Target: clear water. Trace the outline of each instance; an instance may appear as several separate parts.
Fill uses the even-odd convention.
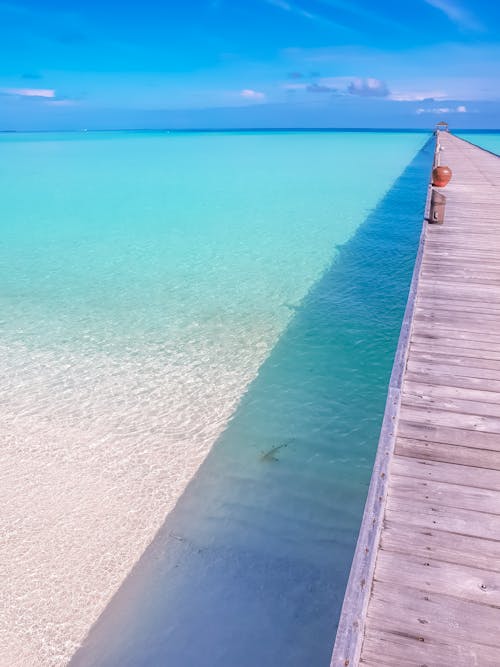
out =
[[[0,504],[7,537],[0,546],[0,563],[4,577],[0,655],[7,664],[65,664],[158,530],[217,439],[215,448],[133,575],[111,605],[88,642],[98,653],[81,651],[77,664],[274,665],[281,654],[290,665],[311,664],[331,650],[336,618],[361,513],[418,236],[431,152],[421,153],[393,190],[391,186],[427,139],[426,135],[397,133],[91,133],[79,135],[1,135],[0,347],[2,463],[0,469]],[[115,643],[125,627],[129,642]]]
[[[460,132],[456,134],[461,137],[483,148],[499,155],[500,155],[500,131],[479,131],[475,132]]]

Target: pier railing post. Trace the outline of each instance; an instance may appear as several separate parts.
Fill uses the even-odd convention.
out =
[[[429,223],[434,224],[443,224],[444,222],[446,199],[445,195],[432,188],[430,206]]]

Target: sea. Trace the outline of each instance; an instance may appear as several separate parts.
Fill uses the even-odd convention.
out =
[[[0,514],[5,538],[0,541],[0,665],[132,667],[328,666],[375,453],[391,369],[417,250],[433,153],[431,132],[340,131],[114,132],[0,134],[0,375]],[[500,135],[484,135],[469,139],[495,151]]]
[[[455,133],[462,138],[483,148],[497,155],[500,155],[500,130],[477,130],[465,132],[460,131]]]

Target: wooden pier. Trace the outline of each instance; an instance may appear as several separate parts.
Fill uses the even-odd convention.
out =
[[[424,223],[413,279],[390,384],[384,420],[363,520],[342,610],[331,666],[410,667],[500,667],[500,158],[446,132],[437,133],[443,149],[441,161],[453,170],[452,182],[442,190],[447,199],[444,226]]]

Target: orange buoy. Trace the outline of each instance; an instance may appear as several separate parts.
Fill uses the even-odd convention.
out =
[[[452,176],[452,172],[450,168],[446,166],[435,166],[432,172],[432,184],[437,187],[445,187],[449,183]]]

